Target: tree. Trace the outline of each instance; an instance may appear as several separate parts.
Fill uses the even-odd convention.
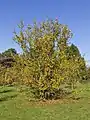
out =
[[[2,56],[5,57],[12,57],[12,56],[17,54],[17,51],[13,48],[11,48],[7,50],[2,53]]]
[[[66,53],[69,60],[72,56],[75,57],[81,57],[81,55],[79,49],[77,48],[78,47],[73,44],[69,45],[71,46],[68,46]]]
[[[23,77],[24,80],[24,77],[26,82],[26,80],[25,76],[29,77],[28,78],[28,83],[32,88],[36,90],[34,93],[35,94],[39,95],[37,96],[39,97],[47,99],[57,98],[60,94],[62,90],[62,85],[67,86],[69,83],[72,90],[74,87],[74,86],[79,79],[80,77],[80,68],[79,68],[82,64],[82,63],[81,59],[78,59],[79,52],[77,48],[73,45],[72,44],[70,48],[68,44],[70,38],[72,37],[72,33],[71,32],[68,28],[68,26],[60,24],[58,20],[48,20],[37,24],[35,21],[33,26],[27,25],[29,26],[25,27],[22,21],[19,26],[20,30],[19,34],[18,35],[15,31],[14,34],[14,40],[19,44],[23,51],[22,64],[23,64],[22,70],[20,70],[24,72],[22,73]],[[70,58],[67,57],[69,57],[67,54],[67,52],[70,56]],[[26,74],[27,72],[25,71],[28,71],[28,75]],[[25,63],[25,66],[23,66],[24,65]],[[74,55],[75,53],[75,57]]]
[[[11,67],[13,62],[15,62],[14,57],[16,54],[17,56],[17,53],[15,49],[11,48],[1,53],[0,58],[0,64],[5,67]]]
[[[84,57],[82,57],[78,48],[78,47],[73,44],[70,45],[70,47],[69,45],[66,53],[67,55],[67,59],[69,59],[73,58],[73,60],[77,58],[79,62],[80,60],[82,64],[79,66],[80,73],[79,71],[80,75],[81,79],[80,78],[81,81],[86,80],[86,63]]]

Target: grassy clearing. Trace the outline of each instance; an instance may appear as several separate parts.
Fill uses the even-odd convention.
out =
[[[0,87],[0,99],[2,99],[0,103],[0,120],[90,120],[90,84],[82,85],[81,84],[71,97],[70,95],[68,99],[54,101],[42,102],[30,102],[25,96],[26,91],[25,90],[21,90],[24,92],[18,91],[20,90],[15,87]],[[81,99],[70,99],[76,97]]]

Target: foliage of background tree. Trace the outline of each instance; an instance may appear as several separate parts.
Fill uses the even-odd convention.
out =
[[[15,62],[14,56],[15,57],[17,55],[18,55],[16,50],[12,48],[9,49],[4,51],[5,52],[0,53],[0,85],[8,84],[12,84],[14,82],[12,76],[12,75],[15,76],[13,74],[16,72],[11,70],[13,69],[10,67],[13,67],[13,62]]]
[[[89,82],[90,80],[90,66],[87,66],[86,73],[86,82]]]
[[[7,50],[2,53],[2,56],[5,57],[12,57],[12,56],[17,54],[17,51],[13,48],[11,48]]]
[[[14,61],[15,63],[14,56],[18,55],[16,50],[12,48],[11,48],[5,51],[0,54],[0,63],[2,66],[11,67],[13,63]]]
[[[81,67],[80,65],[79,67],[81,79],[81,81],[86,80],[86,73],[87,75],[86,71],[87,73],[86,69],[86,65],[84,57],[82,57],[80,53],[78,48],[76,48],[78,47],[73,44],[72,43],[69,47],[68,45],[67,54],[67,58],[69,59],[73,58],[74,59],[78,58],[78,61],[81,61],[82,63]]]

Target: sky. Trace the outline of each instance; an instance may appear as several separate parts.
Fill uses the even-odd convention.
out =
[[[0,0],[0,52],[2,52],[10,48],[14,48],[18,51],[16,52],[21,52],[21,50],[19,46],[13,41],[13,32],[16,27],[17,29],[17,24],[19,24],[21,20],[23,20],[25,24],[32,24],[34,20],[38,21],[39,22],[45,20],[46,20],[47,17],[53,19],[54,19],[58,18],[60,23],[68,25],[69,29],[72,30],[73,34],[73,36],[71,40],[70,41],[76,45],[79,49],[82,55],[84,55],[85,58],[88,63],[90,59],[90,0]]]

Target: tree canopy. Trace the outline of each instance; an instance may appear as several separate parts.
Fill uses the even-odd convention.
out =
[[[29,25],[25,26],[22,21],[19,25],[18,24],[19,30],[18,32],[14,31],[14,41],[19,44],[24,54],[20,55],[15,55],[17,53],[14,49],[10,49],[4,52],[3,55],[6,56],[11,56],[13,53],[15,61],[13,67],[5,69],[4,74],[5,72],[5,78],[9,83],[18,82],[21,84],[25,84],[29,86],[33,90],[33,94],[38,98],[47,99],[55,99],[61,96],[62,96],[62,92],[64,94],[67,88],[68,89],[73,90],[76,86],[77,82],[83,81],[82,80],[82,78],[85,79],[86,66],[84,58],[81,55],[78,48],[73,44],[69,45],[70,40],[72,37],[72,33],[68,26],[63,24],[60,24],[58,20],[51,20],[49,19],[40,23],[34,22],[33,25]]]
[[[2,51],[2,56],[5,57],[11,57],[16,54],[17,54],[17,51],[13,48],[11,48],[7,50],[3,52]]]

